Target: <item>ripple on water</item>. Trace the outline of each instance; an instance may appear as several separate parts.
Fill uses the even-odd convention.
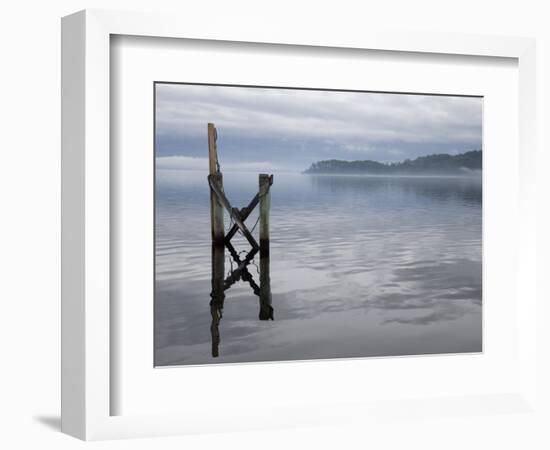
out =
[[[471,351],[479,351],[481,347],[481,186],[472,181],[456,180],[380,180],[340,177],[336,179],[277,175],[272,192],[271,230],[271,281],[275,322],[257,322],[258,299],[246,284],[240,282],[228,289],[220,331],[222,338],[221,357],[215,360],[211,358],[210,311],[211,268],[210,227],[207,187],[202,177],[179,184],[173,177],[169,186],[170,195],[164,195],[162,185],[157,190],[156,229],[156,364],[175,364],[310,358],[317,357],[386,355]],[[246,204],[252,193],[238,187],[239,179],[234,177],[230,181],[238,201]],[[234,242],[238,251],[249,249],[246,241],[238,235]],[[250,271],[259,283],[258,271],[255,267]],[[253,225],[257,217],[251,217],[248,222]]]

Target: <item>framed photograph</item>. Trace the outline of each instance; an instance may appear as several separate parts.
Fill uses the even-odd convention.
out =
[[[229,85],[175,84],[155,83],[155,366],[244,362],[285,361],[358,357],[482,352],[482,96],[432,95]]]
[[[85,11],[63,18],[63,248],[62,431],[86,440],[206,432],[247,429],[386,419],[422,409],[429,414],[489,414],[502,410],[529,411],[536,396],[536,298],[530,262],[535,249],[533,189],[534,157],[534,43],[530,39],[437,34],[404,34],[375,31],[328,36],[320,30],[299,31],[193,23],[193,19],[150,14]]]

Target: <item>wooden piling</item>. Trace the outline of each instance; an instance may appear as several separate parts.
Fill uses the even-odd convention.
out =
[[[211,218],[211,230],[212,242],[219,245],[223,245],[225,236],[224,233],[224,208],[213,191],[211,190],[210,194]],[[209,160],[209,175],[215,179],[217,185],[223,190],[223,174],[218,170],[217,147],[216,143],[217,139],[217,133],[214,124],[210,123],[208,125],[208,138]]]
[[[270,187],[273,181],[273,175],[261,174],[259,176],[259,221],[260,257],[269,256],[269,249],[270,245],[269,243],[270,235],[269,224],[270,202]]]
[[[208,133],[209,167],[209,173],[214,174],[219,172],[218,168],[217,151],[217,132],[214,123],[208,123]]]

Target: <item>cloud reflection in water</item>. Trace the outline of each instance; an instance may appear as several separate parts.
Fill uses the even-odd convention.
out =
[[[220,329],[221,341],[219,358],[212,359],[210,325],[212,319],[209,308],[211,281],[208,187],[204,173],[160,170],[157,175],[156,274],[156,365],[167,365],[436,353],[472,352],[481,351],[481,307],[482,289],[481,254],[481,180],[474,178],[416,178],[341,176],[310,176],[295,174],[276,174],[277,186],[272,190],[271,233],[271,287],[276,316],[274,321],[258,321],[258,299],[247,284],[240,281],[227,290]],[[224,173],[225,189],[236,205],[245,205],[257,188],[257,174]],[[247,248],[244,240],[235,239],[237,251]],[[252,264],[248,270],[259,279]]]

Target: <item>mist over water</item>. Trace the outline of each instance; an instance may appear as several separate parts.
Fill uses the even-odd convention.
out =
[[[211,356],[211,255],[209,193],[205,172],[160,169],[156,175],[156,232],[155,365],[171,365],[464,352],[481,352],[481,320],[482,276],[481,253],[482,223],[482,190],[480,177],[419,177],[312,175],[276,173],[271,192],[271,284],[274,321],[258,321],[259,302],[248,284],[241,281],[227,290],[219,330],[221,339],[218,359]],[[257,173],[226,172],[224,176],[225,192],[234,206],[244,207],[258,190]],[[233,241],[237,251],[249,251],[248,243],[240,236]],[[248,267],[250,272],[258,282],[259,258]],[[251,229],[258,217],[255,211],[246,222]],[[231,269],[230,256],[226,251],[226,272]],[[230,222],[226,213],[226,230]]]

